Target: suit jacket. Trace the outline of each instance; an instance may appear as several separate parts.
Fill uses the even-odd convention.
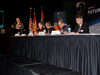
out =
[[[52,31],[55,30],[53,27],[48,29],[47,28],[46,33],[50,33],[50,35]]]
[[[18,25],[20,30],[23,30],[24,28],[24,26],[22,22],[20,22],[19,25]],[[16,25],[18,24],[15,24],[14,27],[16,30]]]
[[[87,23],[83,22],[82,26],[81,26],[80,30],[81,30],[83,31],[78,33],[89,33],[89,27]],[[79,26],[80,25],[76,25],[74,31],[72,32],[78,32]]]
[[[64,27],[60,28],[59,29],[61,33],[62,35],[64,31],[67,31],[68,33],[68,27],[70,26],[62,26]]]
[[[40,30],[40,28],[39,28],[36,30],[39,34],[39,31],[44,31],[43,30],[45,29],[43,28]]]

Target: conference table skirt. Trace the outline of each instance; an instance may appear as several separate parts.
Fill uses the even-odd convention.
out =
[[[100,75],[100,35],[66,35],[60,36],[60,35],[58,36],[42,36],[26,37],[10,37],[10,53],[16,54],[17,55],[26,57],[32,59],[40,61],[46,63],[51,63],[49,64],[64,68],[79,72],[83,75]]]

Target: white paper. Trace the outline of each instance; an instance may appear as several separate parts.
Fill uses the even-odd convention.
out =
[[[15,35],[16,36],[20,36],[17,32]]]
[[[57,31],[52,31],[51,35],[60,35],[60,31],[59,30]]]
[[[28,36],[33,36],[33,34],[31,30],[30,33],[29,32]]]
[[[37,34],[40,35],[45,35],[43,31],[41,31]]]
[[[21,34],[21,36],[26,36],[26,34]]]

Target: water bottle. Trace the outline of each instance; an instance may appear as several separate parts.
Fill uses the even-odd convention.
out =
[[[69,23],[68,32],[69,35],[71,32],[71,28]]]
[[[60,32],[62,35],[64,31],[63,30],[62,28]]]
[[[44,36],[46,33],[45,27],[43,33],[44,31]]]
[[[18,30],[18,35],[20,35],[20,32]]]

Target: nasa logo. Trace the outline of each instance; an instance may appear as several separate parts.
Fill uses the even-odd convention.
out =
[[[63,17],[63,13],[62,12],[58,12],[57,14],[57,18],[62,18]]]
[[[80,2],[76,3],[76,7],[75,5],[77,13],[82,13],[85,9],[85,2]]]

